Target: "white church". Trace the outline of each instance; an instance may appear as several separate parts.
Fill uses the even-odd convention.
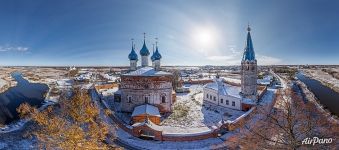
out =
[[[243,57],[241,63],[241,87],[232,86],[224,83],[218,76],[214,80],[214,82],[206,84],[203,89],[204,93],[204,105],[217,105],[222,106],[233,109],[240,110],[244,110],[244,104],[248,104],[253,105],[257,102],[257,60],[255,59],[255,55],[252,41],[250,33],[251,29],[248,25],[247,31],[248,31],[247,35],[246,46],[244,50]]]

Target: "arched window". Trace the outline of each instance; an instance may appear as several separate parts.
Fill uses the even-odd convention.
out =
[[[164,95],[162,95],[161,98],[162,103],[166,103],[166,96]]]
[[[144,97],[145,103],[149,103],[149,96],[146,96]]]
[[[132,103],[132,96],[129,96],[127,97],[128,103]]]
[[[209,94],[207,92],[206,97],[207,98],[209,98]]]

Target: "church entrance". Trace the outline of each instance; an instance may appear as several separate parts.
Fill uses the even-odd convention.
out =
[[[154,140],[155,136],[153,132],[152,131],[144,130],[139,130],[139,138],[146,140]]]

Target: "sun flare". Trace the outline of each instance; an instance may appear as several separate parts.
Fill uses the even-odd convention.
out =
[[[203,27],[199,27],[201,28],[196,28],[193,32],[193,41],[195,45],[202,49],[210,49],[215,47],[216,41],[216,32],[212,29],[214,28]]]

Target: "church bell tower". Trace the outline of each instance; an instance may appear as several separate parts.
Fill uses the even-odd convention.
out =
[[[253,100],[257,100],[257,61],[255,57],[255,53],[253,47],[253,45],[250,32],[252,30],[251,29],[248,25],[247,31],[248,31],[247,35],[246,48],[245,46],[243,57],[241,63],[241,94],[244,98],[248,98]]]

